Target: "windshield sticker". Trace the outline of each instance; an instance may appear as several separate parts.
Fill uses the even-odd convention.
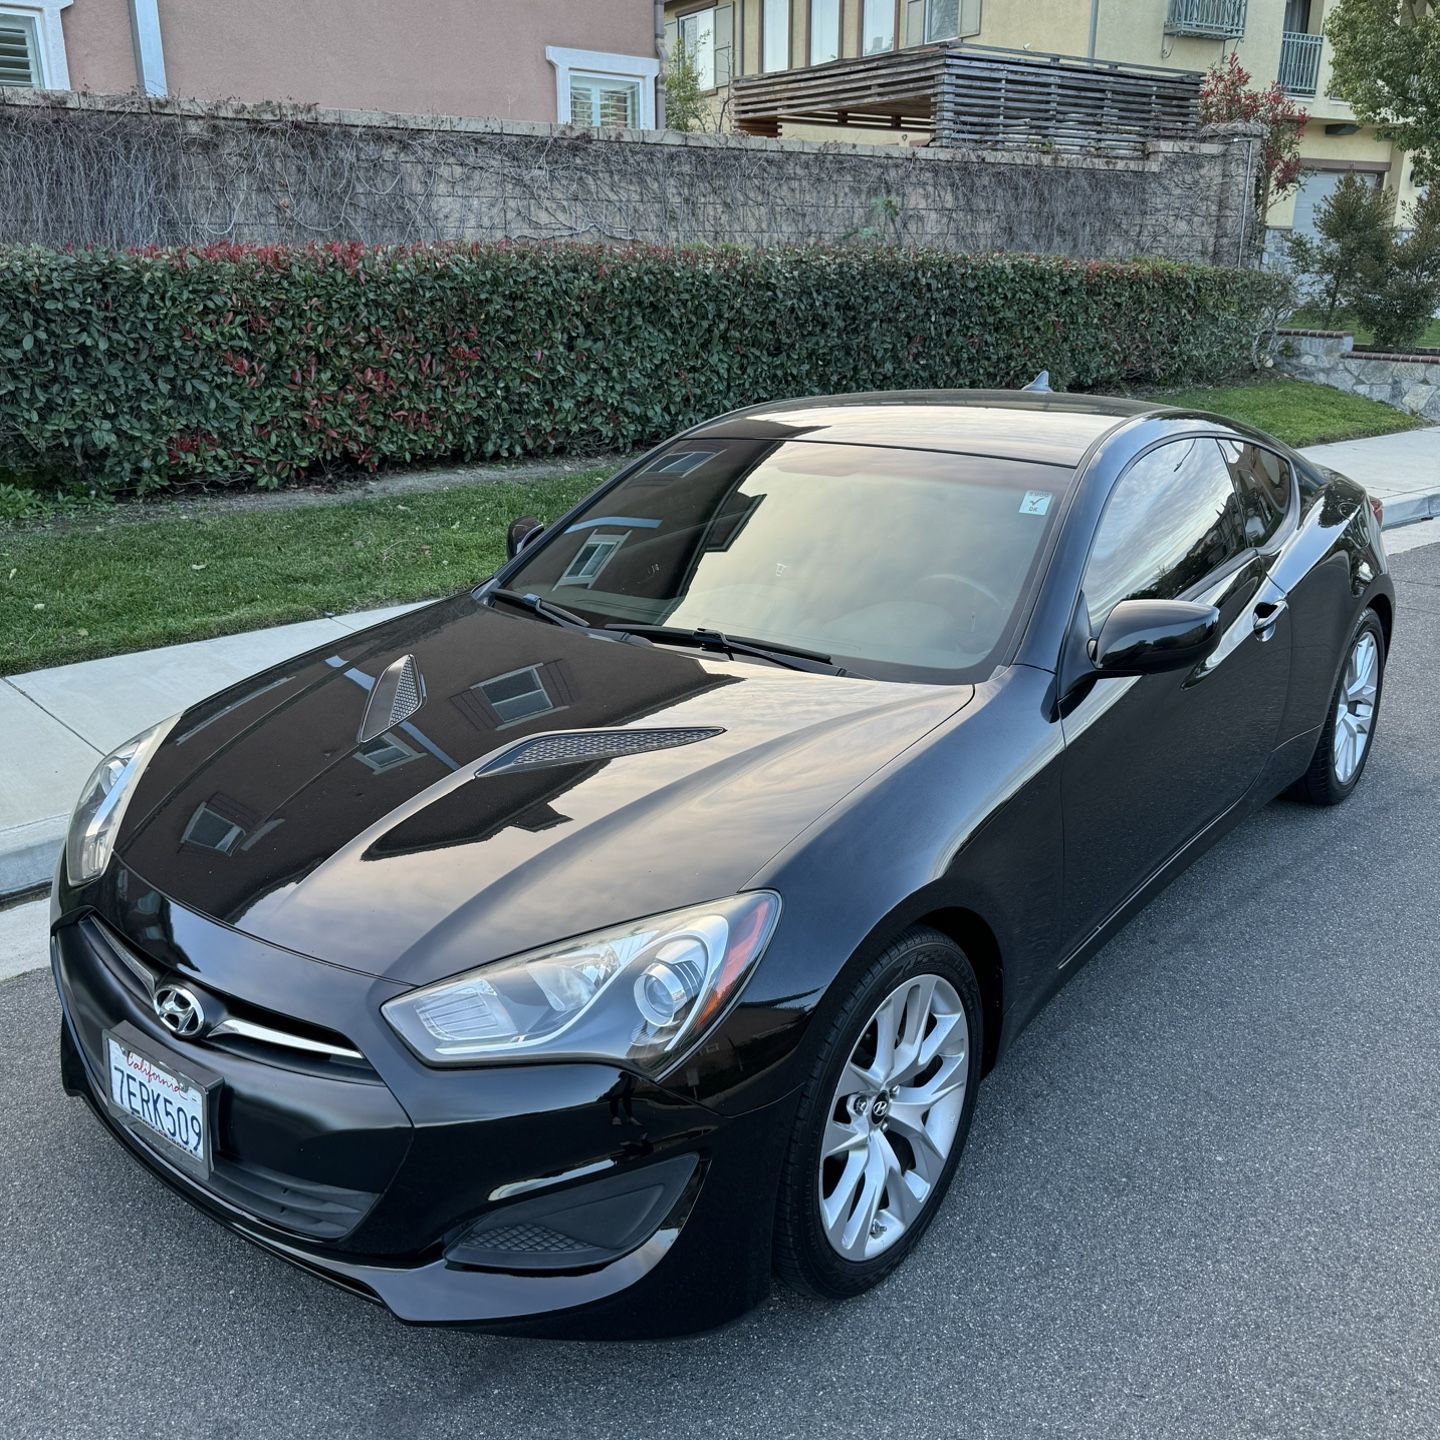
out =
[[[1043,516],[1047,514],[1052,498],[1052,492],[1027,491],[1022,500],[1019,507],[1019,513],[1028,515]]]

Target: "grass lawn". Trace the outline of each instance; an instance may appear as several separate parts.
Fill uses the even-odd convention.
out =
[[[1303,308],[1293,313],[1287,323],[1292,328],[1342,330],[1353,332],[1356,344],[1369,345],[1373,343],[1373,332],[1358,323],[1348,312],[1338,310],[1327,324],[1322,310],[1311,308]],[[1416,343],[1422,349],[1440,348],[1440,318],[1434,318]]]
[[[503,559],[505,525],[518,514],[554,519],[610,472],[592,470],[524,483],[496,483],[386,499],[227,514],[218,518],[164,518],[57,531],[0,531],[0,674],[213,636],[458,591],[487,577]]]
[[[1422,422],[1416,417],[1362,396],[1351,395],[1327,386],[1297,380],[1273,379],[1232,387],[1200,387],[1151,393],[1149,397],[1172,405],[1201,408],[1260,429],[1289,444],[1300,447],[1414,429]]]

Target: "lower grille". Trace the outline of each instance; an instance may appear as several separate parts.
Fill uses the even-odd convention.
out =
[[[499,1252],[509,1251],[518,1253],[563,1255],[592,1249],[589,1244],[544,1226],[535,1224],[517,1224],[485,1232],[484,1242],[491,1250]]]
[[[299,1179],[242,1162],[217,1160],[207,1188],[257,1218],[310,1238],[331,1240],[343,1237],[358,1225],[379,1197],[373,1193],[341,1188]]]

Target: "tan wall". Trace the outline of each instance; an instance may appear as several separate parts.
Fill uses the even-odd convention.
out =
[[[556,120],[556,72],[544,57],[547,45],[653,57],[653,5],[647,0],[389,0],[158,0],[169,93],[183,98],[302,101],[341,107],[538,120]],[[62,14],[73,87],[116,92],[136,84],[126,0],[77,0]]]
[[[127,0],[74,0],[73,4],[61,13],[67,60],[72,88],[103,93],[117,93],[135,88],[137,81]]]

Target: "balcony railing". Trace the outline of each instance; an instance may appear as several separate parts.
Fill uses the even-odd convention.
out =
[[[1280,84],[1287,93],[1310,96],[1316,95],[1322,43],[1322,35],[1283,31],[1279,75]]]
[[[1247,0],[1169,0],[1165,31],[1173,35],[1215,38],[1239,38],[1245,34]]]

